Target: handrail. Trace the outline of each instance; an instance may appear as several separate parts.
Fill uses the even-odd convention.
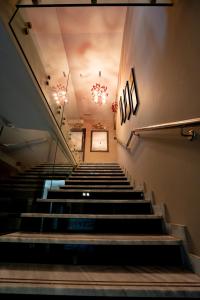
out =
[[[195,130],[189,130],[189,132],[188,133],[184,133],[184,129],[187,127],[191,127],[195,126],[200,125],[200,118],[194,118],[192,119],[184,120],[173,122],[159,124],[136,128],[131,131],[130,135],[126,144],[123,143],[117,139],[119,143],[126,147],[127,150],[129,146],[133,136],[135,135],[139,136],[139,133],[142,132],[147,131],[151,131],[176,128],[181,128],[181,135],[188,138],[188,139],[192,141],[198,134]]]

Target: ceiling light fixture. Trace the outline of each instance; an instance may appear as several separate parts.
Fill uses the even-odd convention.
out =
[[[59,83],[60,84],[56,84],[58,85],[52,87],[52,95],[57,105],[63,104],[65,102],[67,103],[68,102],[66,88],[65,86]]]
[[[101,104],[99,105],[106,104],[107,97],[108,95],[107,90],[107,86],[103,85],[99,84],[101,83],[97,83],[94,85],[93,86],[91,90],[93,101],[97,104]]]

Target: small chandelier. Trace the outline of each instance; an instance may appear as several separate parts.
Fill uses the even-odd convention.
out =
[[[67,103],[68,102],[66,88],[65,86],[59,83],[60,84],[56,84],[58,85],[52,87],[52,95],[57,105],[63,104],[65,102]]]
[[[99,84],[101,83],[97,83],[92,87],[91,92],[93,100],[96,104],[104,104],[106,103],[106,99],[108,95],[107,90],[107,86],[103,85]]]

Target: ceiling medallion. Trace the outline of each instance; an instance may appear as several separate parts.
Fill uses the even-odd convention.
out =
[[[103,85],[99,84],[101,83],[97,83],[92,87],[91,92],[93,100],[96,104],[103,105],[101,104],[106,104],[106,100],[108,96],[107,90],[107,86]]]

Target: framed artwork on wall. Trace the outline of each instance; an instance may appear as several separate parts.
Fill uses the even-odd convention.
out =
[[[80,152],[83,151],[83,139],[84,141],[83,131],[81,130],[71,130],[71,140],[73,147],[74,145],[75,150]]]
[[[139,103],[138,91],[137,86],[135,73],[135,69],[133,68],[131,68],[131,72],[129,80],[130,95],[132,104],[131,103],[132,107],[132,111],[133,115],[135,115],[137,111]]]
[[[120,96],[119,104],[120,114],[120,118],[121,126],[124,122],[124,112],[122,100],[122,96]]]
[[[125,88],[124,92],[125,90],[126,106],[126,116],[127,120],[129,120],[131,116],[132,108],[132,98],[130,92],[129,82],[127,80]]]
[[[92,130],[91,133],[91,146],[90,151],[93,152],[108,152],[109,150],[109,142],[108,131],[106,130]]]
[[[127,102],[126,93],[126,89],[123,89],[123,94],[122,103],[124,114],[124,124],[126,122],[127,116]]]

